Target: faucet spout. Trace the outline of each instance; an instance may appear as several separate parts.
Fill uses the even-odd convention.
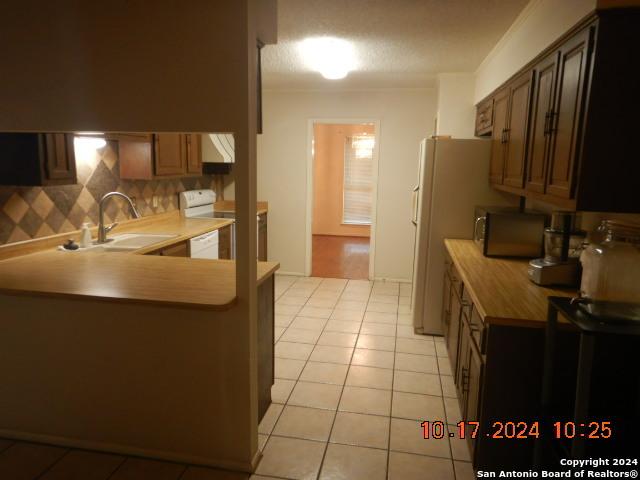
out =
[[[140,218],[140,214],[135,207],[132,200],[126,195],[122,193],[113,191],[106,194],[102,197],[99,203],[99,214],[98,237],[97,243],[102,244],[108,241],[107,235],[111,230],[117,226],[117,222],[109,226],[104,226],[104,205],[107,200],[115,196],[125,199],[128,202],[133,218]]]

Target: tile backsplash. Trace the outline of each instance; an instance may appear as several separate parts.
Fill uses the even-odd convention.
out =
[[[185,190],[204,188],[214,188],[214,177],[204,176],[149,181],[135,180],[120,180],[119,175],[118,148],[117,142],[109,141],[105,147],[97,150],[76,150],[76,163],[78,183],[74,185],[43,187],[26,187],[0,186],[0,244],[11,243],[79,229],[84,221],[96,225],[98,221],[98,201],[104,194],[115,190],[135,198],[137,209],[143,216],[166,212],[178,209],[178,193]],[[105,207],[105,222],[121,221],[130,217],[127,204],[120,199],[111,199]],[[157,196],[157,207],[153,206],[153,196]]]

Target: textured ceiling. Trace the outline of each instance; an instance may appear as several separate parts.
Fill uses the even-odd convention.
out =
[[[473,72],[523,9],[528,0],[278,0],[278,44],[266,46],[263,52],[264,88],[346,88],[413,87],[433,85],[436,73],[445,72]],[[331,36],[343,38],[354,42],[359,65],[346,79],[337,81],[324,80],[319,73],[308,71],[298,50],[298,43],[306,37]]]

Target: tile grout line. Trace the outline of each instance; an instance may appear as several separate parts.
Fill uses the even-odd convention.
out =
[[[277,416],[269,433],[263,449],[264,450],[270,441],[274,430],[280,418],[286,407],[291,396],[308,361],[308,358],[294,381],[294,384],[286,399],[282,409]],[[304,307],[313,294],[317,289],[322,282],[322,280],[311,292],[308,297],[306,302],[299,308],[298,312],[294,315],[292,320],[282,333],[278,340],[274,346],[274,358],[275,356],[275,345],[280,342],[280,338],[284,335],[297,316],[297,315]],[[287,288],[283,294],[299,281],[297,279]],[[300,278],[306,278],[305,276]],[[316,342],[317,345],[317,339]],[[314,346],[315,349],[315,343]]]
[[[69,448],[56,460],[50,465],[47,467],[39,474],[34,477],[34,480],[40,479],[41,478],[45,475],[56,465],[64,458],[70,453],[71,453],[73,449]]]
[[[387,452],[386,477],[388,480],[389,476],[391,447],[391,431],[393,415],[393,401],[394,395],[395,373],[396,354],[397,350],[398,328],[398,324],[396,323],[396,332],[394,344],[393,357],[392,381],[391,388],[391,398],[389,414],[389,423],[387,445]],[[398,318],[396,313],[396,321],[397,323]],[[400,293],[400,287],[397,288],[399,289],[398,293]]]
[[[108,480],[112,478],[122,467],[130,457],[124,457],[123,459],[113,471],[107,478],[106,480]]]
[[[442,386],[442,382],[440,369],[440,365],[437,353],[438,353],[437,348],[434,341],[434,346],[436,357],[436,366],[438,373],[438,379],[440,383],[440,388],[442,395],[442,405],[444,413],[445,421],[445,425],[449,426],[449,421],[448,421],[443,387]],[[447,426],[447,438],[448,448],[451,458],[451,467],[453,472],[453,476],[454,480],[457,480],[455,469],[455,465],[454,461],[452,448],[451,443],[451,439],[448,434],[450,433]],[[450,361],[447,357],[445,361]]]
[[[366,314],[366,310],[373,291],[373,283],[372,281],[367,301],[365,307],[365,311],[360,322],[360,327],[358,331],[349,362],[346,374],[337,403],[335,413],[327,439],[325,447],[316,479],[319,479],[323,469],[326,456],[338,413],[348,376],[351,369],[353,357],[355,353],[356,348],[364,320],[364,315]],[[344,289],[343,289],[340,296],[342,296]],[[346,286],[349,282],[348,280]]]
[[[270,441],[277,424],[285,409],[288,404],[289,400],[300,380],[300,376],[301,376],[308,363],[311,356],[311,352],[309,356],[304,362],[304,364],[298,375],[292,388],[284,404],[282,409],[278,415],[276,419],[265,443],[265,449]],[[313,295],[319,288],[322,283],[323,283],[324,279],[322,279],[317,285],[310,293],[305,303],[301,306],[296,314],[295,314],[293,319],[285,329],[280,338],[284,335],[291,325],[300,312],[307,304]],[[320,332],[316,341],[313,345],[315,350],[318,341],[325,329],[329,319],[327,318],[325,324]],[[340,290],[340,294],[336,303],[336,305],[339,300],[339,298],[346,287],[348,279],[344,287]],[[320,465],[319,472],[322,466],[324,459],[324,452],[323,457]],[[295,285],[298,281],[297,279],[287,290],[293,285]],[[335,306],[331,309],[333,314]],[[325,446],[325,453],[326,451],[326,444]],[[289,437],[283,437],[286,438],[291,438]],[[274,349],[275,351],[275,344]],[[335,415],[334,420],[335,422]],[[308,439],[305,440],[309,441]],[[336,409],[337,412],[337,406]],[[328,439],[327,442],[328,445]]]

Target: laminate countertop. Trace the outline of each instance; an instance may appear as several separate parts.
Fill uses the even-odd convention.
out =
[[[112,236],[122,233],[151,233],[176,235],[170,239],[132,252],[84,251],[78,252],[67,252],[49,248],[24,255],[16,256],[0,261],[0,293],[17,295],[80,298],[95,299],[115,302],[160,304],[212,310],[227,310],[236,303],[235,281],[235,261],[199,259],[150,255],[144,254],[229,225],[234,221],[225,219],[186,219],[175,213],[124,222],[113,231]],[[259,284],[275,273],[279,266],[278,262],[257,262],[257,280]],[[34,246],[30,245],[31,250],[22,245],[25,252],[33,251]]]
[[[445,239],[445,247],[459,273],[465,288],[471,296],[474,306],[486,324],[496,324],[544,328],[547,318],[548,296],[575,296],[577,292],[573,289],[541,287],[530,281],[527,272],[528,259],[489,258],[484,256],[473,240]]]

